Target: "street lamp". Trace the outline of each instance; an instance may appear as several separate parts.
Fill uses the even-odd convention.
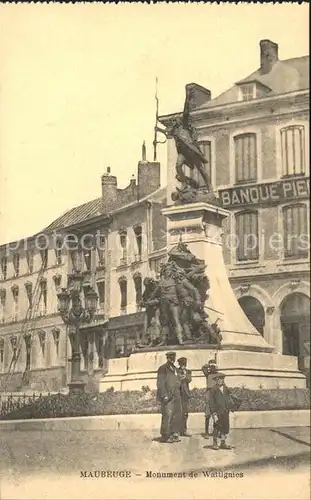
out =
[[[80,352],[80,326],[85,323],[90,323],[93,319],[97,309],[98,294],[92,289],[85,295],[85,307],[82,306],[81,295],[82,283],[84,279],[83,275],[76,273],[68,276],[68,281],[69,285],[68,289],[63,289],[57,294],[59,306],[59,311],[64,323],[70,327],[69,337],[71,342],[72,350],[72,356],[71,382],[68,384],[70,393],[84,392],[85,382],[81,381],[80,364],[81,355]]]

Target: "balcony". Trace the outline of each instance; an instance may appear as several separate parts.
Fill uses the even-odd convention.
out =
[[[119,268],[127,267],[128,263],[128,259],[127,257],[124,257],[120,258],[120,259],[118,267]]]
[[[135,266],[140,264],[142,260],[142,254],[140,253],[136,254],[132,257],[131,263],[131,266]]]

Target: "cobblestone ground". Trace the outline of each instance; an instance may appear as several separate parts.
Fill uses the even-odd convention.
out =
[[[310,498],[309,468],[310,452],[310,428],[277,429],[263,429],[233,430],[229,440],[234,449],[226,451],[215,451],[210,448],[212,442],[204,439],[199,432],[194,432],[190,438],[183,438],[180,443],[166,444],[158,442],[156,433],[143,431],[39,431],[17,432],[0,431],[1,460],[0,500],[39,499],[87,499],[145,500],[170,499],[221,500],[228,499],[259,500],[264,499],[297,500]],[[131,479],[119,478],[115,479],[84,477],[85,472],[108,471],[128,471]],[[177,479],[153,477],[158,472],[182,473],[183,477]],[[228,473],[236,477],[225,477]],[[205,477],[207,470],[210,475]]]

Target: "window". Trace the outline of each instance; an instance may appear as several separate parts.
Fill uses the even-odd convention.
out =
[[[81,335],[81,340],[80,342],[82,354],[82,368],[81,366],[82,371],[88,371],[89,359],[89,342],[88,337],[86,333],[85,333]]]
[[[96,336],[96,345],[98,356],[98,368],[101,369],[104,367],[104,340],[103,335],[104,334],[100,333]]]
[[[97,243],[98,267],[101,267],[105,265],[105,253],[106,243],[106,239],[105,235],[100,234]]]
[[[25,285],[27,296],[29,304],[29,309],[32,309],[33,295],[33,287],[31,282],[26,282]]]
[[[55,248],[55,253],[56,265],[61,265],[62,263],[62,241],[61,239],[57,239],[56,241]]]
[[[200,149],[204,156],[207,161],[207,163],[203,165],[206,173],[207,173],[211,185],[213,181],[212,177],[211,160],[211,142],[209,141],[200,141],[199,144]],[[197,182],[199,186],[204,186],[205,184],[203,179],[201,175],[198,171],[197,169],[194,169],[190,171],[190,177]]]
[[[1,260],[1,265],[2,279],[5,280],[7,279],[7,258],[5,255]]]
[[[43,360],[44,360],[46,349],[46,332],[42,330],[40,330],[38,336],[39,334],[39,340],[42,354]]]
[[[235,136],[234,140],[235,154],[235,175],[236,183],[255,181],[257,180],[257,147],[256,134],[251,133]]]
[[[105,311],[105,282],[103,281],[97,283],[97,287],[99,298],[99,307],[101,312],[104,313]]]
[[[20,255],[17,253],[13,255],[13,261],[14,273],[14,277],[18,277],[19,276],[20,268]]]
[[[29,333],[24,335],[24,338],[26,350],[26,363],[25,370],[26,372],[30,370],[31,362],[31,333],[30,335]]]
[[[0,323],[4,323],[5,321],[5,316],[6,298],[6,290],[4,289],[0,289]]]
[[[60,329],[56,327],[54,327],[52,331],[54,342],[56,353],[56,357],[58,357],[59,353],[59,349],[60,333]]]
[[[127,258],[127,234],[126,232],[122,232],[120,235],[120,239],[121,251],[121,264],[126,264]]]
[[[119,280],[120,289],[121,297],[121,302],[120,306],[121,310],[121,314],[126,314],[127,310],[127,281],[125,277],[121,277]]]
[[[308,256],[308,241],[309,236],[308,225],[308,212],[306,204],[295,204],[283,208],[283,218],[284,240],[284,257],[290,258],[291,257],[302,258]]]
[[[42,263],[42,268],[45,269],[47,268],[48,262],[48,249],[43,249],[45,250],[40,250],[40,252]]]
[[[242,212],[237,214],[235,218],[236,226],[236,257],[237,261],[241,262],[246,261],[251,261],[258,260],[259,256],[259,251],[258,224],[258,212]]]
[[[4,369],[4,352],[5,342],[3,338],[0,338],[0,372],[3,373]]]
[[[282,165],[282,176],[289,176],[305,174],[305,131],[303,126],[292,126],[281,129],[281,143]]]
[[[136,296],[136,303],[137,307],[141,307],[139,306],[142,299],[142,278],[140,274],[136,274],[138,275],[134,275],[134,281]]]
[[[33,272],[34,262],[34,254],[33,250],[30,250],[26,251],[26,257],[28,269],[28,272],[31,273]]]
[[[84,259],[85,265],[87,271],[91,271],[92,252],[90,249],[84,249],[83,252]]]
[[[12,351],[12,362],[16,362],[17,360],[17,353],[18,339],[16,335],[12,335],[10,338],[10,340]]]
[[[255,97],[256,93],[256,87],[254,83],[248,83],[250,84],[245,84],[240,86],[240,100],[244,101],[248,101],[253,99]]]
[[[92,255],[93,243],[92,238],[88,237],[87,238],[83,237],[81,241],[83,255],[84,259],[85,267],[87,271],[91,271],[92,265]]]
[[[17,321],[18,320],[19,306],[19,289],[16,285],[12,287],[13,303],[13,321]]]
[[[136,237],[137,253],[137,257],[140,261],[141,260],[142,254],[142,227],[141,225],[134,227],[135,238]]]
[[[40,294],[41,292],[40,303],[41,315],[46,315],[47,311],[47,284],[46,280],[42,280],[40,283]]]

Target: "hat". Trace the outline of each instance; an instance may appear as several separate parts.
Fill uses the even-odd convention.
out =
[[[169,358],[176,357],[176,352],[172,351],[170,351],[166,353],[166,357]]]
[[[214,374],[213,379],[215,380],[220,379],[224,379],[226,375],[220,372],[218,372]]]
[[[180,358],[176,361],[180,364],[185,364],[187,363],[187,359],[186,357],[182,357]]]

